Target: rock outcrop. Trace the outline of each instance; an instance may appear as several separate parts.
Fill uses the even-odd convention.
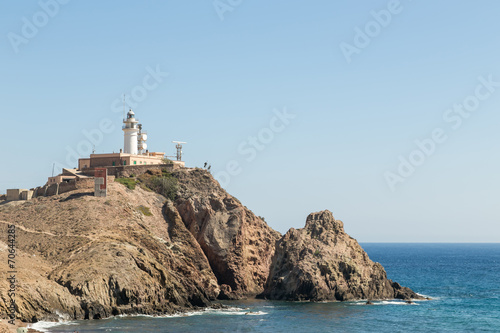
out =
[[[155,314],[168,313],[209,306],[219,293],[220,289],[206,257],[194,238],[185,227],[173,204],[160,195],[137,188],[132,191],[117,183],[110,183],[108,198],[95,198],[90,191],[70,192],[57,196],[35,199],[16,206],[8,204],[0,206],[0,233],[7,235],[7,224],[16,224],[18,276],[17,301],[19,319],[26,322],[41,320],[76,319],[96,319],[122,314]],[[6,279],[0,281],[0,308],[4,314],[8,303]],[[2,241],[0,251],[5,255],[7,247]],[[148,207],[145,215],[139,207]]]
[[[270,263],[275,250],[275,243],[282,236],[269,227],[261,218],[256,216],[236,199],[223,190],[207,171],[199,170],[179,170],[173,174],[179,181],[180,187],[175,205],[186,227],[194,236],[206,255],[221,287],[220,299],[234,299],[256,295],[262,293],[269,274]]]
[[[271,267],[270,275],[265,292],[260,296],[275,300],[310,301],[344,301],[362,299],[374,300],[379,299],[417,299],[422,298],[409,289],[387,279],[386,273],[383,267],[378,263],[371,261],[366,253],[356,241],[344,232],[343,224],[340,220],[335,220],[332,213],[328,211],[311,214],[307,219],[305,228],[297,230],[292,228],[278,243]]]
[[[208,171],[197,169],[182,169],[170,174],[165,170],[152,170],[146,174],[124,180],[108,184],[108,198],[94,198],[92,189],[81,189],[50,197],[39,197],[28,202],[0,203],[0,234],[7,235],[8,224],[16,225],[17,254],[16,263],[18,268],[16,297],[18,318],[26,323],[47,320],[97,319],[122,314],[166,314],[211,306],[216,299],[237,299],[259,295],[279,300],[343,300],[360,299],[419,298],[412,291],[388,280],[382,266],[371,261],[355,240],[344,233],[342,222],[335,220],[329,211],[310,215],[304,229],[290,231],[283,237],[220,187]],[[5,319],[9,302],[7,278],[0,280],[0,318]],[[147,184],[161,184],[163,196],[147,188]],[[4,238],[0,243],[0,254],[5,258],[9,252]]]

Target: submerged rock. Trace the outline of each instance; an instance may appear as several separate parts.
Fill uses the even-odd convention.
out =
[[[304,229],[290,229],[284,237],[278,241],[275,254],[272,263],[268,282],[265,291],[261,296],[269,299],[299,301],[307,300],[312,301],[345,301],[363,299],[418,299],[422,298],[409,289],[387,279],[386,272],[381,265],[370,260],[368,256],[355,239],[346,234],[341,221],[335,219],[329,210],[309,215]]]

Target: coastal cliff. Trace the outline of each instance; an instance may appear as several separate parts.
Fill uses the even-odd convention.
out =
[[[131,190],[118,183],[109,183],[108,198],[95,198],[92,190],[82,190],[45,198],[41,197],[18,205],[0,205],[0,232],[6,236],[8,224],[16,224],[18,276],[17,301],[19,319],[26,321],[70,319],[96,319],[122,314],[149,314],[168,313],[208,306],[218,296],[220,289],[209,263],[199,245],[186,228],[170,202],[160,195],[137,187]],[[0,308],[4,314],[8,303],[6,280],[0,282]],[[2,253],[6,253],[6,245],[2,242]]]
[[[263,292],[268,277],[271,260],[275,250],[275,243],[282,236],[269,227],[261,218],[256,216],[236,199],[223,190],[215,180],[208,173],[201,170],[194,170],[190,172],[178,172],[174,174],[179,180],[180,186],[176,203],[176,207],[183,220],[186,227],[194,236],[200,245],[208,259],[222,289],[220,298],[227,299],[236,299],[248,296],[254,296]]]
[[[0,203],[0,232],[6,236],[9,223],[16,225],[18,276],[17,295],[18,319],[27,322],[46,320],[97,319],[123,314],[169,314],[211,306],[216,299],[237,299],[261,296],[273,299],[296,300],[329,300],[419,298],[412,291],[388,280],[382,265],[372,262],[358,244],[343,231],[343,225],[328,212],[311,214],[304,229],[290,231],[283,237],[220,187],[208,171],[197,169],[181,169],[170,174],[157,169],[121,182],[108,183],[108,198],[94,198],[92,189],[81,189],[55,196],[36,198],[28,202]],[[2,315],[8,312],[8,281],[3,278],[0,282],[0,307]],[[0,240],[0,254],[7,255],[7,243]]]
[[[417,299],[422,298],[409,289],[387,279],[387,275],[381,264],[372,262],[366,253],[354,239],[345,233],[342,221],[334,219],[333,215],[329,210],[309,215],[305,228],[297,230],[292,228],[279,242],[272,262],[270,276],[265,291],[261,296],[277,300],[304,301],[345,301],[363,299],[369,300],[380,299]]]

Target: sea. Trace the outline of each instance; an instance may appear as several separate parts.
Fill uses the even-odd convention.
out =
[[[289,302],[258,300],[223,302],[229,308],[221,310],[209,310],[165,317],[149,317],[145,316],[119,317],[96,321],[80,321],[57,323],[36,322],[32,327],[45,332],[120,332],[124,333],[151,332],[339,332],[500,332],[500,244],[423,244],[366,243],[361,244],[372,260],[379,262],[385,267],[389,278],[411,288],[418,293],[433,299],[408,304],[400,300],[378,301],[368,306],[365,301],[320,303],[304,302]]]

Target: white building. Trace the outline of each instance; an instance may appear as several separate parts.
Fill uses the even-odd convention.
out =
[[[48,185],[59,183],[73,179],[82,177],[86,169],[108,167],[106,168],[116,167],[160,165],[168,163],[165,160],[165,153],[161,152],[148,152],[146,142],[148,138],[146,133],[142,131],[142,125],[138,124],[140,122],[135,117],[135,113],[130,109],[126,117],[123,121],[124,124],[122,128],[124,132],[124,148],[117,153],[92,154],[87,158],[80,158],[78,162],[78,169],[64,169],[62,174],[53,177],[49,177]],[[169,161],[168,164],[173,164],[175,168],[181,168],[185,167],[185,163],[179,159],[176,161]]]
[[[124,132],[124,148],[123,153],[127,154],[138,155],[138,136],[139,130],[138,125],[138,121],[135,117],[135,113],[131,110],[127,113],[127,118],[122,122],[125,124],[122,128]]]

